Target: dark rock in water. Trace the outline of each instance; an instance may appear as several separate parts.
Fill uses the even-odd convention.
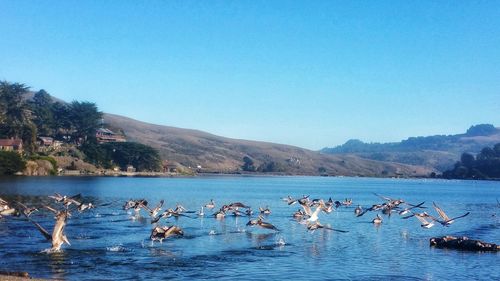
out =
[[[30,278],[29,273],[25,272],[14,272],[0,271],[0,275],[9,276],[21,277]]]
[[[445,248],[462,250],[469,251],[500,251],[500,245],[495,244],[491,243],[487,243],[482,241],[470,239],[467,237],[463,237],[443,236],[445,237],[430,238],[430,245],[439,248]]]

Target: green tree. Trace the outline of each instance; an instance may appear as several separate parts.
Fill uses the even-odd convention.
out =
[[[36,92],[31,103],[32,111],[33,109],[34,120],[33,120],[37,128],[38,133],[42,135],[50,136],[54,136],[55,132],[54,127],[54,119],[52,109],[52,100],[50,95],[43,89],[37,92]]]
[[[461,161],[462,165],[463,165],[468,168],[472,168],[475,160],[473,155],[469,153],[463,153],[461,156]]]
[[[0,84],[0,105],[1,115],[0,132],[5,136],[10,137],[21,138],[23,127],[33,122],[30,120],[32,119],[31,112],[24,100],[23,97],[27,92],[29,88],[23,84],[17,83],[10,83],[3,80]]]
[[[25,168],[26,167],[26,163],[17,152],[7,151],[0,151],[0,175],[12,175],[18,172],[22,172]]]
[[[72,124],[70,117],[70,107],[65,104],[58,102],[56,102],[51,105],[51,113],[53,117],[53,121],[52,128],[57,139],[62,139],[66,137],[69,137],[71,132]]]
[[[73,136],[75,141],[82,143],[86,141],[89,136],[95,136],[95,132],[99,127],[103,112],[98,111],[96,104],[89,102],[85,102],[73,101],[70,106],[70,117],[73,127]]]
[[[109,167],[112,165],[116,165],[123,169],[130,165],[134,166],[138,171],[159,171],[161,168],[161,159],[157,150],[149,146],[143,144],[131,142],[116,142],[112,143],[106,143],[99,146],[101,150],[100,155],[95,159],[91,159],[91,162],[102,162],[104,167]],[[96,156],[98,153],[90,153],[86,151],[88,157]],[[81,147],[87,147],[85,145]]]
[[[248,156],[243,157],[243,159],[244,164],[241,167],[243,171],[255,172],[256,171],[256,167],[254,165],[254,161]]]

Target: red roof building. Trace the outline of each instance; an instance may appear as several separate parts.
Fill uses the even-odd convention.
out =
[[[22,152],[23,147],[22,146],[22,140],[20,139],[0,139],[0,150],[5,151],[17,151]]]

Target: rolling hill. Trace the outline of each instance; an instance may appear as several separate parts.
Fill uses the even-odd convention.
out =
[[[472,125],[464,134],[446,135],[439,135],[423,137],[411,137],[400,142],[388,143],[365,143],[359,140],[349,140],[345,144],[335,147],[322,149],[320,153],[339,156],[356,156],[367,159],[414,165],[421,166],[442,172],[453,167],[454,163],[459,160],[462,153],[466,152],[474,154],[478,153],[485,147],[490,147],[500,142],[500,129],[488,124]]]
[[[270,171],[278,174],[301,175],[370,176],[402,176],[406,177],[427,176],[433,169],[410,165],[386,162],[362,158],[355,155],[331,155],[292,146],[272,143],[234,139],[222,137],[200,131],[146,123],[118,115],[105,114],[104,119],[107,126],[124,132],[128,140],[146,144],[158,149],[162,158],[178,164],[184,168],[213,173],[240,173],[244,156],[251,158],[255,166],[271,166],[276,169]]]

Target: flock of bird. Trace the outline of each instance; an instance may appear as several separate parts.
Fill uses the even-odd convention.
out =
[[[269,231],[280,232],[278,228],[266,220],[270,215],[272,210],[268,207],[259,207],[255,214],[250,206],[240,202],[234,202],[222,205],[219,209],[213,199],[201,206],[199,211],[191,211],[177,203],[175,207],[162,210],[166,201],[162,200],[152,208],[145,199],[134,200],[130,199],[123,206],[123,210],[134,212],[136,217],[141,216],[141,211],[146,212],[150,219],[152,226],[150,238],[153,241],[162,241],[170,237],[184,235],[184,231],[180,226],[172,224],[168,225],[161,225],[161,220],[167,220],[172,217],[177,218],[185,217],[193,219],[200,217],[212,217],[219,220],[223,219],[227,216],[248,217],[247,227],[259,227]],[[64,232],[67,221],[75,211],[81,213],[97,207],[110,206],[113,203],[107,203],[96,206],[91,203],[82,203],[80,194],[73,196],[66,196],[56,193],[48,197],[56,207],[47,204],[29,207],[18,201],[9,202],[0,198],[0,218],[7,216],[23,216],[36,227],[45,238],[50,241],[52,246],[49,251],[60,251],[62,245],[70,243]],[[384,221],[380,213],[390,216],[394,213],[398,213],[402,219],[408,219],[414,217],[419,220],[422,228],[432,228],[437,222],[443,226],[449,226],[456,220],[467,216],[470,212],[450,218],[437,204],[433,202],[433,207],[437,213],[437,217],[420,210],[427,209],[424,202],[413,204],[408,203],[401,199],[392,198],[373,193],[384,202],[375,204],[365,209],[359,205],[354,209],[354,216],[360,217],[370,212],[378,212],[371,222],[378,225]],[[296,199],[290,196],[281,199],[289,206],[297,204],[300,206],[290,217],[309,231],[321,229],[345,233],[349,231],[336,229],[328,225],[323,225],[319,220],[320,214],[330,214],[340,208],[352,206],[352,199],[347,199],[340,201],[317,199],[310,199],[309,196],[304,195]],[[50,233],[31,217],[32,213],[41,209],[47,210],[55,214],[55,221],[52,233]]]

